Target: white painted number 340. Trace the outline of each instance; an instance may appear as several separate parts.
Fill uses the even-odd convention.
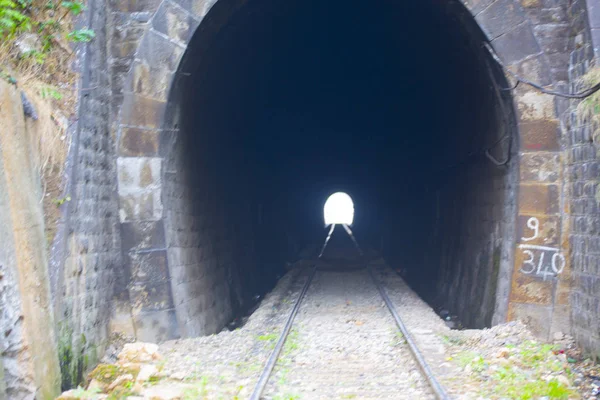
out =
[[[559,248],[538,245],[524,244],[518,245],[526,257],[519,271],[525,274],[532,274],[541,275],[545,279],[549,276],[555,276],[563,272],[566,262],[564,257]],[[527,226],[532,232],[531,236],[521,238],[522,241],[527,242],[535,239],[539,237],[540,221],[535,217],[530,217],[527,222]]]

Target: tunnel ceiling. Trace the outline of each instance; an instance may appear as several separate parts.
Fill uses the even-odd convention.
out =
[[[271,196],[280,197],[282,192],[290,194],[284,201],[314,202],[306,212],[313,212],[332,190],[347,190],[372,201],[385,197],[393,201],[405,196],[406,190],[438,178],[437,171],[467,159],[469,154],[490,145],[494,138],[484,135],[495,123],[495,95],[487,62],[481,48],[483,36],[459,4],[430,2],[408,3],[377,1],[364,8],[351,2],[295,2],[251,1],[233,16],[216,37],[205,38],[200,31],[192,40],[180,69],[190,74],[183,81],[181,92],[171,95],[182,98],[181,127],[198,142],[190,145],[211,149],[209,155],[231,161],[234,152],[243,153],[245,168],[251,165],[268,185],[276,188]],[[470,25],[461,24],[464,18]]]

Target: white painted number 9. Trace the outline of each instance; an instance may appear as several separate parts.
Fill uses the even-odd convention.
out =
[[[533,236],[529,237],[522,237],[523,242],[524,241],[530,241],[536,239],[539,235],[539,221],[536,217],[532,217],[528,219],[527,224],[526,224],[529,229],[533,230]]]

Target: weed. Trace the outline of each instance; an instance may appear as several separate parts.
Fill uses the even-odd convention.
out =
[[[472,363],[475,359],[480,358],[479,354],[476,353],[472,351],[465,351],[458,353],[454,358],[459,366],[463,368]]]
[[[76,1],[63,1],[62,3],[61,1],[61,6],[65,8],[74,15],[78,15],[84,10],[84,6],[83,3]]]
[[[193,400],[206,398],[207,394],[207,389],[206,387],[208,383],[208,379],[206,377],[202,377],[200,382],[193,387],[186,389],[183,394],[183,400]]]
[[[576,112],[578,123],[581,124],[590,123],[592,130],[592,141],[596,143],[600,143],[600,92],[596,92],[583,100],[577,105]],[[588,70],[588,72],[580,78],[581,83],[588,87],[597,84],[600,80],[600,67],[596,67]]]
[[[464,344],[464,339],[453,336],[444,335],[440,335],[441,338],[445,343],[455,345],[460,345]]]
[[[62,206],[65,202],[67,202],[71,200],[71,198],[68,194],[66,197],[62,198],[55,199],[54,202],[57,206],[58,207]]]
[[[21,5],[9,0],[0,0],[0,35],[10,35],[20,31],[29,30],[31,26],[30,18],[22,12],[22,7]]]
[[[299,395],[289,394],[286,394],[282,395],[275,395],[277,396],[273,397],[273,400],[296,400],[300,399],[300,397]]]
[[[277,340],[278,336],[278,335],[274,333],[270,333],[270,334],[261,335],[256,338],[260,341],[273,341]]]
[[[57,100],[61,100],[63,96],[62,95],[56,88],[50,86],[46,86],[41,88],[40,93],[43,99],[51,98]]]
[[[93,30],[87,29],[81,29],[70,32],[67,36],[68,39],[74,42],[88,42],[92,40],[95,36],[95,34]]]

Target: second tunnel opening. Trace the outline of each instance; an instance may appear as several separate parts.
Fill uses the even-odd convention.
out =
[[[512,262],[511,237],[514,233],[516,177],[516,130],[512,102],[503,75],[484,48],[485,37],[470,14],[458,1],[405,3],[387,1],[298,1],[250,0],[239,6],[220,0],[200,25],[189,44],[171,90],[166,130],[172,133],[164,142],[164,203],[167,217],[168,259],[178,320],[184,337],[214,332],[253,304],[253,298],[268,291],[285,271],[285,262],[293,260],[305,246],[320,245],[327,234],[323,226],[323,204],[330,194],[341,190],[351,195],[356,207],[354,230],[360,242],[380,251],[392,267],[403,270],[408,283],[432,306],[443,306],[456,313],[467,327],[479,328],[489,326],[505,312],[503,278]]]

